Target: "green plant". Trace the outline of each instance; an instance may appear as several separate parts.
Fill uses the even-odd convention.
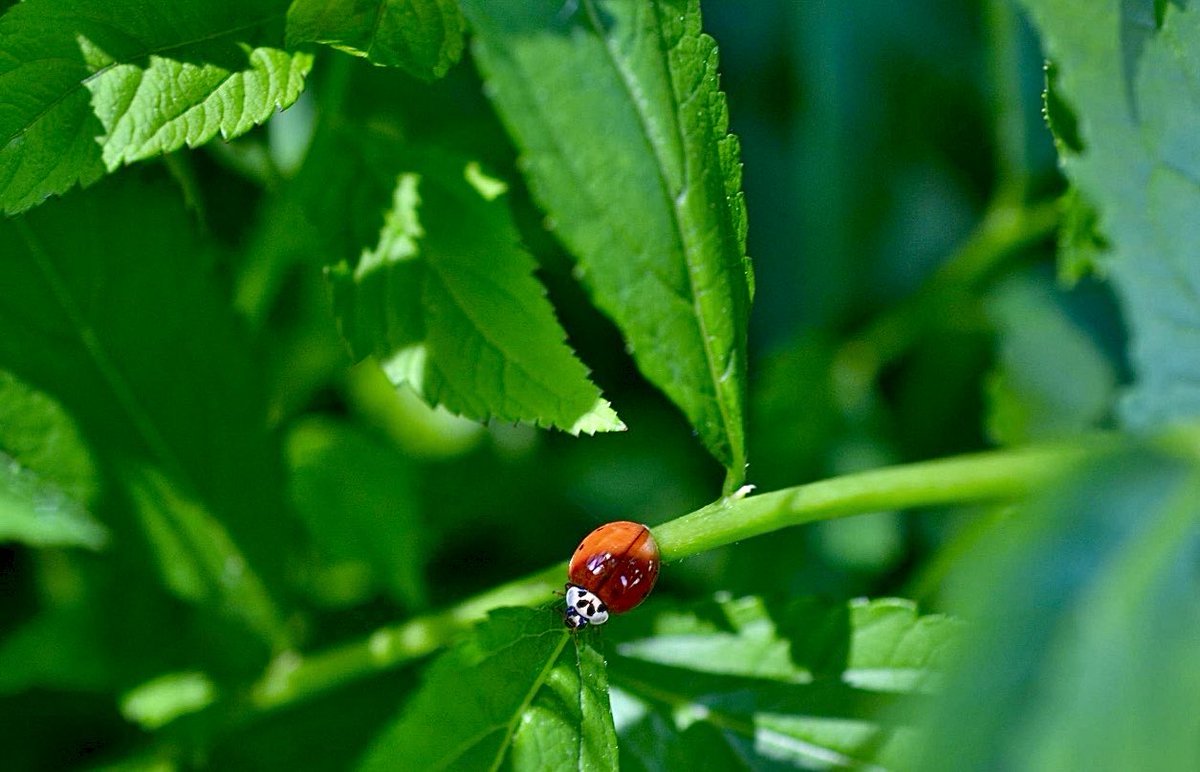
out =
[[[1195,222],[1200,222],[1200,14],[1180,2],[987,1],[948,12],[929,2],[849,9],[706,3],[733,85],[719,86],[717,50],[694,0],[377,0],[373,2],[24,0],[0,15],[0,577],[0,707],[4,768],[631,768],[1196,769],[1200,622],[1200,359]],[[660,586],[645,606],[598,629],[568,634],[558,611],[567,555],[594,524],[620,517],[651,524],[665,560]],[[1035,30],[1050,63],[1041,82]]]

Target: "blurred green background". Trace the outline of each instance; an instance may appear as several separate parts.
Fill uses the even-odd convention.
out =
[[[323,49],[302,102],[243,139],[176,157],[169,165],[223,248],[214,265],[222,287],[245,318],[267,363],[270,412],[283,453],[296,528],[278,535],[280,567],[295,595],[290,624],[311,651],[368,635],[376,627],[449,604],[568,557],[583,533],[618,517],[658,525],[719,496],[723,472],[696,441],[682,416],[638,375],[614,327],[591,308],[519,181],[513,150],[492,114],[468,56],[444,79],[429,85]],[[870,4],[704,2],[705,27],[718,41],[733,131],[741,137],[757,288],[751,328],[750,481],[764,491],[849,472],[1106,425],[1113,390],[1125,377],[1122,336],[1108,291],[1086,279],[1062,290],[1053,261],[1052,234],[990,268],[950,312],[925,320],[873,367],[858,367],[879,319],[905,318],[904,305],[965,242],[994,200],[1049,202],[1061,192],[1052,143],[1040,117],[1042,58],[1028,26],[1003,2],[881,1]],[[368,124],[403,141],[430,142],[472,154],[513,184],[513,204],[569,338],[630,430],[582,439],[520,426],[479,426],[427,409],[406,393],[398,400],[372,363],[351,367],[331,323],[321,267],[331,255],[305,253],[289,218],[291,199],[320,189],[321,171],[299,167],[315,122]],[[220,686],[259,672],[265,651],[233,651],[230,632],[207,623],[178,625],[180,605],[147,579],[146,557],[127,544],[101,553],[0,546],[0,769],[52,769],[109,762],[139,747],[147,735],[123,717],[118,696],[157,674],[205,665]],[[772,535],[666,567],[652,603],[701,598],[715,591],[780,596],[907,595],[937,610],[938,549],[958,535],[963,517],[880,513]],[[282,768],[341,769],[392,714],[415,673],[406,668],[227,731],[201,761],[217,769],[246,768],[269,756]],[[45,609],[82,596],[88,612],[51,618],[41,638],[21,636]],[[353,246],[374,243],[377,221],[340,223],[336,239]],[[1083,373],[1068,405],[1061,403],[1064,356]],[[95,513],[109,527],[126,502],[109,497]],[[363,185],[364,210],[387,194]]]

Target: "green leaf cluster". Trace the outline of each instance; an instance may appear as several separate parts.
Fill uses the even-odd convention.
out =
[[[1200,12],[1185,3],[1039,0],[859,6],[709,2],[694,0],[182,0],[28,0],[0,5],[0,707],[2,769],[1197,769],[1200,516],[1200,233]],[[617,518],[647,523],[664,558],[659,585],[637,610],[578,632],[562,625],[563,561],[591,528]]]

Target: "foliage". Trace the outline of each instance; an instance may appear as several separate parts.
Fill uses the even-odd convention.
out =
[[[7,730],[0,766],[17,769],[679,769],[1197,768],[1200,517],[1200,269],[1197,263],[1200,12],[1184,3],[1036,0],[828,7],[669,0],[373,0],[369,2],[28,0],[0,5],[0,713]],[[666,561],[656,592],[635,612],[574,634],[561,625],[562,561],[586,531],[612,518],[650,524]]]

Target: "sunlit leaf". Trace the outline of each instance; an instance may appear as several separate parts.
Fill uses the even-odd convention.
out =
[[[702,765],[713,752],[732,759],[752,753],[756,763],[782,762],[803,767],[867,766],[894,757],[909,739],[889,716],[903,700],[934,689],[949,646],[958,639],[957,623],[941,616],[918,617],[913,603],[901,600],[857,601],[845,605],[801,601],[771,612],[756,598],[722,602],[708,614],[663,613],[652,634],[621,643],[611,665],[615,716],[620,738],[631,738],[631,745],[622,744],[622,767],[656,769],[659,749],[667,747],[676,764]],[[698,732],[705,741],[692,750],[687,738],[697,724],[707,724],[711,732]]]
[[[82,546],[97,550],[107,542],[108,532],[89,513],[99,490],[98,472],[74,422],[52,398],[31,388],[7,372],[0,370],[0,542],[12,540],[35,546]]]
[[[545,610],[501,609],[475,628],[463,642],[437,659],[426,671],[424,683],[396,722],[376,741],[360,770],[428,769],[469,770],[497,768],[502,762],[517,770],[572,769],[616,769],[616,750],[602,657],[579,638],[570,636],[555,615]]]
[[[156,729],[183,715],[197,711],[211,704],[217,698],[217,691],[209,676],[200,672],[182,672],[166,674],[140,685],[123,696],[121,703],[122,714],[129,720],[137,723],[147,730]]]
[[[225,138],[240,135],[298,98],[312,56],[282,51],[285,0],[183,0],[159,7],[136,0],[27,0],[0,16],[0,183],[0,211],[19,212],[79,184],[88,185],[122,165],[209,141],[218,134]]]
[[[466,163],[413,158],[402,166],[378,243],[363,253],[353,268],[345,264],[334,269],[335,305],[343,333],[357,357],[376,356],[393,383],[406,383],[430,402],[467,417],[529,423],[563,429],[574,434],[624,429],[623,424],[587,377],[587,372],[567,345],[541,284],[533,276],[535,262],[522,248],[506,204],[497,191],[469,182],[470,167]]]
[[[737,139],[727,133],[727,107],[717,84],[717,54],[713,40],[700,32],[699,2],[601,2],[582,0],[572,11],[557,0],[469,0],[463,7],[476,35],[474,52],[495,104],[521,150],[525,173],[551,227],[578,259],[577,274],[593,294],[597,305],[617,322],[641,370],[681,408],[713,455],[728,468],[731,482],[744,475],[744,406],[747,319],[752,288],[745,243],[746,223]]]

